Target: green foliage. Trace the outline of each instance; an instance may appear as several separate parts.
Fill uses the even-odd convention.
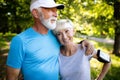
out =
[[[17,34],[15,33],[7,32],[9,33],[2,34],[4,33],[0,33],[0,42],[2,43],[4,41],[11,41],[12,37],[13,37]]]
[[[3,37],[3,33],[0,33],[0,48],[2,48],[5,44],[6,46],[5,42],[5,39]]]
[[[59,12],[60,16],[60,18],[67,18],[71,19],[74,23],[75,28],[77,31],[78,32],[82,34],[87,34],[85,35],[94,36],[92,35],[99,37],[97,36],[102,37],[114,38],[114,29],[113,10],[114,12],[113,7],[113,5],[109,5],[103,1],[101,0],[96,0],[96,2],[92,0],[75,0],[71,2],[69,1],[71,0],[59,0],[56,2],[65,4],[65,9]]]
[[[22,31],[28,27],[32,24],[32,19],[29,8],[29,4],[30,0],[24,0],[10,1],[9,1],[4,0],[0,1],[0,10],[1,8],[0,15],[1,13],[0,23],[1,25],[0,32],[6,33],[7,32],[16,32],[18,33]]]
[[[59,19],[63,18],[67,18],[71,19],[74,23],[75,28],[79,33],[84,34],[91,36],[96,36],[109,37],[114,38],[113,16],[113,5],[109,5],[105,2],[101,0],[95,0],[97,1],[89,0],[56,0],[58,4],[59,3],[64,4],[65,6],[64,10],[59,10],[58,12],[59,16],[58,17]],[[33,24],[32,16],[31,16],[29,8],[30,2],[30,0],[23,0],[11,1],[1,0],[0,3],[0,13],[1,17],[0,22],[1,29],[0,27],[0,32],[6,33],[7,32],[16,32],[18,33],[24,30],[29,27]],[[109,3],[111,2],[112,4],[112,1],[109,1]]]

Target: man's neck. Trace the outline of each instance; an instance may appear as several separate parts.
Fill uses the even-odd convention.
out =
[[[35,23],[33,26],[33,29],[37,32],[41,34],[47,34],[48,32],[48,30],[44,25]]]

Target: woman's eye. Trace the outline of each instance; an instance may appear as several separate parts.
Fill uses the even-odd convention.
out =
[[[66,33],[70,31],[68,30],[65,31]]]

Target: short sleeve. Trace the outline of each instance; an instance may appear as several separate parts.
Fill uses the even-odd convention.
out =
[[[23,42],[19,36],[15,36],[12,40],[10,46],[10,48],[7,59],[7,64],[6,62],[7,66],[11,66],[9,67],[20,69],[22,65],[23,60],[25,55],[24,50]]]

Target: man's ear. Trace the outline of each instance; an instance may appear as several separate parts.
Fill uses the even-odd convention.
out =
[[[35,9],[32,10],[32,14],[35,18],[39,18],[38,11]]]

